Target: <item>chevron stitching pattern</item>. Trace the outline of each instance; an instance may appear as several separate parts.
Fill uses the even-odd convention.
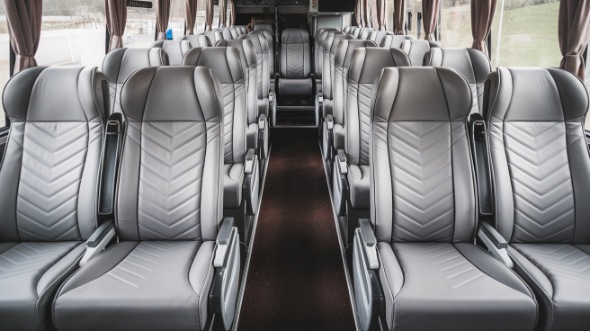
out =
[[[224,111],[224,162],[229,163],[233,162],[233,127],[236,103],[235,101],[240,95],[244,93],[244,81],[240,81],[234,84],[221,84],[221,89]]]
[[[201,122],[144,122],[142,133],[140,182],[138,208],[138,217],[140,236],[142,240],[187,240],[200,238],[200,205],[201,185],[206,144],[205,124]]]
[[[452,244],[438,243],[421,243],[419,244],[406,244],[394,245],[394,248],[401,253],[400,256],[407,262],[408,266],[402,266],[406,275],[407,279],[411,279],[417,274],[430,279],[439,286],[446,283],[450,289],[456,290],[488,276],[483,273],[465,258]]]
[[[24,243],[20,243],[0,255],[0,293],[4,290],[8,290],[15,280],[22,281],[23,278],[36,279],[40,278],[42,272],[47,269],[68,253],[77,244],[70,242],[51,243],[43,242],[28,242]]]
[[[584,134],[584,130],[582,126],[580,124],[581,120],[577,120],[579,121],[566,122],[567,138],[568,147],[578,143],[579,140],[585,139]]]
[[[109,83],[109,87],[110,99],[113,104],[111,106],[111,111],[114,112],[121,112],[120,96],[123,85],[124,84],[119,84]]]
[[[588,280],[590,277],[590,256],[572,245],[562,244],[528,244],[524,245],[515,245],[515,248],[542,270],[551,279],[554,286],[558,291],[560,287],[558,283],[567,282],[575,282],[580,290],[585,289],[590,292],[590,287]]]
[[[454,217],[454,199],[452,175],[451,144],[451,132],[449,122],[390,122],[389,131],[390,161],[392,168],[394,217],[393,238],[400,241],[436,241],[451,240],[453,235]]]
[[[572,185],[565,139],[565,127],[563,122],[505,122],[504,127],[505,144],[512,181],[514,200],[514,228],[512,240],[516,242],[564,242],[573,239],[575,220],[575,210]]]
[[[63,122],[59,123],[45,122],[32,122],[26,124],[24,142],[22,167],[17,202],[17,220],[19,232],[23,240],[80,240],[80,234],[78,228],[77,209],[77,199],[88,146],[89,131],[91,139],[99,139],[101,126],[99,122]]]
[[[191,258],[184,257],[189,251],[193,256],[195,242],[167,242],[155,241],[151,242],[143,241],[131,251],[127,257],[105,275],[120,284],[125,288],[139,288],[143,286],[154,286],[154,284],[159,284],[164,280],[171,280],[168,276],[172,274],[186,276],[188,273],[188,266],[193,262]],[[179,265],[180,260],[185,265]],[[180,269],[175,270],[171,268]]]
[[[286,47],[287,74],[287,78],[305,78],[304,71],[304,53],[303,44],[283,44],[284,47]]]
[[[359,84],[358,88],[359,118],[359,130],[360,128],[359,136],[360,140],[359,144],[360,150],[359,154],[360,160],[360,164],[365,165],[369,165],[369,160],[371,125],[371,103],[373,84]]]

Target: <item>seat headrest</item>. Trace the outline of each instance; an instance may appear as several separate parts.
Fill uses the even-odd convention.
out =
[[[141,68],[168,65],[168,60],[167,55],[162,48],[121,48],[110,51],[105,57],[102,64],[102,71],[110,82],[121,84],[135,71]]]
[[[407,39],[403,41],[402,46],[403,51],[408,55],[413,66],[423,66],[424,64],[426,54],[431,50],[429,49],[436,47],[441,47],[438,43],[425,40]]]
[[[239,40],[229,40],[231,41],[224,40],[219,42],[217,47],[232,47],[238,49],[240,55],[243,59],[248,67],[257,65],[256,53],[255,52],[254,47],[251,41],[247,39],[241,39]]]
[[[254,49],[257,54],[263,54],[265,50],[263,44],[261,40],[257,34],[246,34],[238,37],[238,40],[250,40],[253,45]],[[265,46],[268,48],[268,45]]]
[[[506,68],[500,67],[488,76],[484,97],[483,114],[488,120],[492,117],[505,121],[563,121],[578,120],[585,116],[588,109],[588,93],[584,84],[579,78],[562,69],[552,68]]]
[[[434,47],[427,55],[425,63],[430,66],[441,67],[447,67],[454,68],[465,77],[470,84],[483,83],[491,71],[491,66],[489,61],[485,54],[479,50],[468,48],[438,48]]]
[[[359,84],[370,84],[374,83],[384,67],[394,67],[409,66],[410,62],[406,54],[401,50],[393,48],[388,49],[380,48],[356,48],[353,52],[349,74],[349,80],[353,81]]]
[[[179,39],[182,40],[186,40],[190,42],[191,48],[200,47],[202,48],[207,47],[211,47],[212,43],[209,37],[203,33],[199,33],[201,34],[190,35],[186,35]]]
[[[187,40],[167,40],[163,41],[157,41],[152,44],[151,48],[162,48],[168,56],[169,65],[180,65],[185,54],[191,49],[191,43]]]
[[[309,43],[309,35],[307,31],[308,30],[300,29],[285,29],[282,33],[281,38],[281,42],[284,44],[305,44]]]
[[[329,51],[331,53],[336,53],[338,48],[338,47],[343,40],[351,40],[355,39],[351,36],[346,34],[337,34],[339,35],[335,35]]]
[[[214,48],[193,49],[187,53],[182,64],[186,66],[202,66],[210,68],[215,76],[221,84],[234,84],[244,80],[244,70],[241,61],[238,49],[231,47],[212,47]]]
[[[335,64],[338,66],[349,67],[351,62],[352,58],[353,51],[357,48],[372,47],[378,47],[373,41],[366,41],[351,39],[349,40],[342,40],[339,45],[335,55]]]

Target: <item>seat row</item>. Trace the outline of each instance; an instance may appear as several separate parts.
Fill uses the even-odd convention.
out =
[[[37,67],[21,71],[7,83],[3,97],[6,112],[12,123],[0,172],[2,217],[0,223],[0,317],[3,330],[111,330],[230,329],[233,322],[241,270],[240,243],[243,239],[237,219],[223,217],[224,200],[228,199],[225,175],[228,159],[245,163],[241,174],[253,173],[256,160],[250,153],[238,154],[238,144],[228,136],[227,126],[237,119],[227,116],[224,94],[228,88],[212,73],[219,68],[195,67],[149,67],[134,71],[120,87],[104,75],[112,73],[115,58],[123,53],[121,67],[130,59],[130,50],[111,52],[105,61],[105,74],[94,68],[64,67]],[[117,112],[105,119],[112,105],[109,90],[118,90]],[[235,49],[211,48],[207,53],[218,59],[225,53],[237,53]],[[213,61],[203,53],[204,62]]]

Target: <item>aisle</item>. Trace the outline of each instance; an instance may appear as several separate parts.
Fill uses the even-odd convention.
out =
[[[272,150],[254,245],[238,326],[238,330],[355,330],[354,323],[342,260],[319,147],[316,129],[281,129],[272,131]]]

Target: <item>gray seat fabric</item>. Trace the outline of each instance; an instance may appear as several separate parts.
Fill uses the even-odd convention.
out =
[[[102,71],[106,77],[109,83],[109,102],[106,108],[108,110],[107,115],[121,112],[120,107],[120,92],[123,84],[130,75],[137,70],[146,67],[155,67],[164,65],[168,65],[168,59],[166,54],[162,48],[149,48],[145,49],[137,48],[119,48],[108,53],[105,57],[102,64]]]
[[[244,179],[244,160],[247,149],[247,141],[248,115],[246,101],[246,74],[240,58],[239,50],[232,47],[213,47],[202,49],[193,49],[186,54],[183,65],[190,66],[203,66],[211,69],[214,75],[219,81],[224,117],[224,164],[233,166],[240,174],[232,177],[230,172],[225,171],[224,184],[224,208],[237,208],[241,206],[243,182],[236,186],[233,182],[237,179]]]
[[[311,96],[313,91],[312,85],[312,81],[310,77],[311,69],[311,64],[309,38],[308,31],[301,29],[285,29],[282,33],[281,39],[280,78],[278,83],[279,95],[307,95]]]
[[[209,313],[207,305],[213,274],[212,262],[218,226],[222,218],[223,124],[220,89],[209,69],[188,67],[144,68],[131,76],[122,89],[122,109],[127,118],[117,191],[115,220],[120,241],[93,259],[63,284],[55,300],[53,309],[55,327],[60,330],[199,330],[204,328]]]
[[[401,50],[368,47],[366,48],[358,47],[353,50],[348,73],[348,80],[347,84],[348,92],[346,107],[344,111],[345,135],[345,149],[349,167],[348,180],[350,187],[350,203],[354,209],[369,209],[369,178],[366,166],[369,165],[371,121],[371,99],[374,88],[374,82],[379,76],[383,68],[395,66],[410,66],[408,58]]]
[[[376,87],[371,136],[371,193],[372,201],[371,220],[378,241],[379,277],[385,296],[386,319],[389,329],[397,330],[534,330],[538,313],[533,293],[513,271],[473,244],[478,217],[470,149],[465,121],[471,109],[470,89],[466,81],[454,69],[440,68],[385,68]],[[424,97],[423,91],[428,91],[428,96]]]
[[[186,40],[190,42],[191,48],[202,48],[211,47],[212,43],[208,36],[203,33],[198,33],[200,34],[190,35],[186,35],[180,38],[180,40]]]
[[[473,102],[472,103],[472,113],[481,113],[482,103],[485,81],[491,70],[491,66],[490,62],[485,54],[477,49],[467,48],[438,48],[436,47],[431,49],[430,53],[426,57],[425,64],[429,66],[442,67],[447,67],[455,69],[465,77],[469,84],[472,91]]]
[[[11,128],[0,170],[0,209],[2,213],[0,220],[0,328],[7,330],[45,330],[51,327],[50,306],[57,288],[78,266],[79,261],[85,250],[84,240],[89,238],[97,226],[97,203],[98,177],[102,148],[104,110],[102,85],[106,78],[94,68],[66,67],[35,67],[20,72],[7,83],[3,96],[4,108],[11,121]]]
[[[586,202],[590,193],[590,159],[584,135],[584,117],[588,108],[588,94],[582,82],[576,77],[563,70],[535,68],[523,69],[500,68],[489,76],[484,97],[484,114],[488,121],[488,131],[494,180],[496,226],[501,235],[510,242],[509,253],[515,264],[515,270],[533,287],[541,308],[540,330],[585,330],[590,322],[590,225],[587,221],[590,205]]]
[[[329,32],[324,42],[323,48],[322,81],[323,108],[322,112],[324,116],[332,113],[333,103],[333,97],[332,90],[334,70],[334,58],[337,47],[341,40],[351,38],[351,37],[339,31]]]
[[[425,40],[420,40],[408,39],[402,42],[402,49],[408,56],[411,62],[412,66],[424,66],[426,59],[426,55],[430,52],[431,48],[440,47],[438,43]]]
[[[151,48],[162,48],[166,54],[168,58],[168,64],[173,66],[177,66],[181,64],[184,56],[191,48],[191,43],[187,40],[167,40],[163,41],[159,41],[155,42],[151,45]]]
[[[402,49],[402,45],[404,41],[413,39],[409,36],[405,35],[398,35],[390,34],[388,33],[383,39],[381,44],[379,44],[380,47],[387,48],[397,48]]]
[[[369,38],[374,29],[370,28],[362,28],[362,29],[357,39],[360,40],[365,40],[363,41],[369,40]]]

